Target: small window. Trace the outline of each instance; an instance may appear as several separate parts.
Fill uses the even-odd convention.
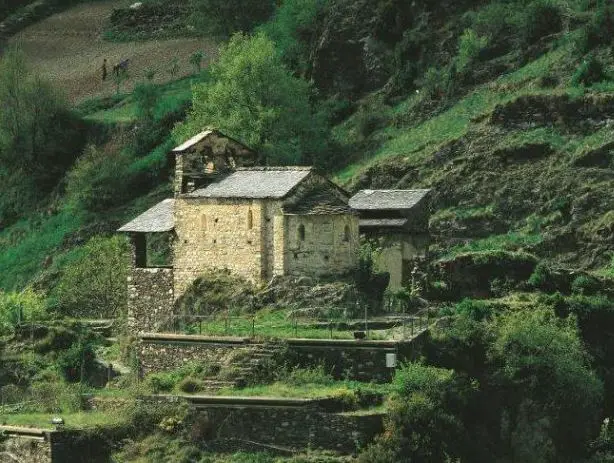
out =
[[[350,240],[351,232],[350,234],[350,229],[349,225],[345,225],[344,230],[343,242],[349,242]]]
[[[201,217],[201,228],[203,231],[207,231],[207,218],[205,214],[202,214]]]
[[[252,210],[249,210],[247,216],[247,226],[248,230],[251,230],[253,227],[253,215]]]
[[[298,229],[298,237],[299,241],[304,241],[305,239],[305,226],[301,224]]]

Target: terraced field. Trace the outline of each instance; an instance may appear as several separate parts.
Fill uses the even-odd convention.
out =
[[[145,79],[148,70],[155,71],[154,81],[160,83],[180,78],[193,72],[193,68],[188,61],[190,56],[197,50],[202,50],[206,56],[204,64],[217,54],[217,45],[211,40],[191,38],[116,43],[102,40],[102,32],[106,21],[114,8],[123,7],[131,3],[124,0],[112,0],[86,3],[54,15],[25,29],[13,37],[11,43],[19,43],[32,67],[42,74],[67,95],[70,101],[76,103],[91,97],[110,95],[115,91],[115,84],[111,76],[111,66],[124,59],[130,59],[128,79],[122,83],[122,91],[130,91],[134,84]],[[102,81],[102,64],[105,57],[108,61],[109,76],[106,81]],[[170,70],[176,58],[178,66],[177,72],[171,76]]]

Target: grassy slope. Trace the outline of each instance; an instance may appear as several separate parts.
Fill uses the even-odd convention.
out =
[[[13,37],[10,42],[20,45],[34,70],[41,73],[55,85],[66,93],[72,102],[79,102],[85,99],[100,96],[109,96],[115,94],[115,84],[110,73],[112,66],[123,59],[130,59],[129,78],[122,85],[122,89],[129,90],[137,83],[144,80],[148,71],[155,71],[154,82],[160,83],[186,76],[193,72],[193,67],[189,63],[189,57],[198,50],[203,51],[205,55],[204,64],[217,55],[217,45],[210,40],[191,38],[126,42],[121,43],[105,41],[101,38],[105,22],[114,8],[123,7],[134,2],[123,0],[106,0],[82,4],[50,17],[25,29]],[[108,59],[109,77],[104,83],[101,79],[101,68],[104,58]],[[177,59],[178,70],[172,77],[170,71],[173,59]]]
[[[557,124],[522,128],[507,127],[491,122],[490,117],[494,110],[525,96],[541,96],[545,102],[566,94],[571,100],[584,98],[590,106],[592,99],[608,99],[613,85],[601,84],[591,89],[572,87],[569,82],[580,61],[574,53],[573,36],[569,36],[551,51],[513,72],[473,89],[447,110],[414,126],[385,127],[372,134],[370,139],[382,141],[375,150],[338,173],[337,180],[351,189],[370,187],[383,188],[431,187],[435,189],[431,229],[436,239],[435,251],[450,256],[465,250],[525,249],[568,266],[602,267],[609,263],[611,247],[608,242],[612,220],[610,209],[614,199],[611,194],[614,179],[609,170],[574,166],[575,159],[614,140],[608,127],[580,132],[571,127]],[[531,144],[541,145],[552,151],[546,156],[533,159],[513,159],[513,153]],[[392,120],[421,104],[421,97],[415,95],[388,111]],[[351,120],[336,129],[337,138],[349,141],[355,129]],[[546,76],[554,76],[560,81],[556,87],[543,87],[539,81]],[[511,160],[501,154],[511,152]],[[589,201],[599,195],[599,200]]]

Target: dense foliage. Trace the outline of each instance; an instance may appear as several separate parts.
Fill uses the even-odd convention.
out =
[[[310,88],[308,83],[292,75],[282,63],[275,49],[274,43],[261,32],[251,37],[240,34],[233,36],[227,45],[223,47],[219,59],[210,69],[211,81],[193,87],[193,107],[185,123],[176,130],[177,138],[185,139],[207,126],[216,127],[229,135],[237,138],[258,151],[266,163],[274,165],[285,164],[318,163],[325,154],[327,131],[324,120],[315,113],[310,101]]]

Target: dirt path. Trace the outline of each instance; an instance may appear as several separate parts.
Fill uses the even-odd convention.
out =
[[[103,41],[101,35],[105,22],[114,8],[125,6],[131,2],[119,0],[112,0],[83,4],[52,16],[23,30],[11,39],[10,43],[19,43],[32,67],[43,75],[67,94],[69,100],[75,103],[95,96],[110,95],[115,92],[115,85],[111,76],[111,67],[123,59],[130,59],[129,79],[122,84],[122,90],[130,90],[136,82],[144,80],[148,70],[155,71],[155,82],[171,81],[170,69],[174,58],[178,60],[179,70],[175,79],[189,74],[194,70],[187,60],[196,50],[202,50],[206,56],[204,64],[217,53],[216,44],[205,39],[179,39],[118,43]],[[109,77],[103,83],[101,69],[104,57],[108,62]]]

